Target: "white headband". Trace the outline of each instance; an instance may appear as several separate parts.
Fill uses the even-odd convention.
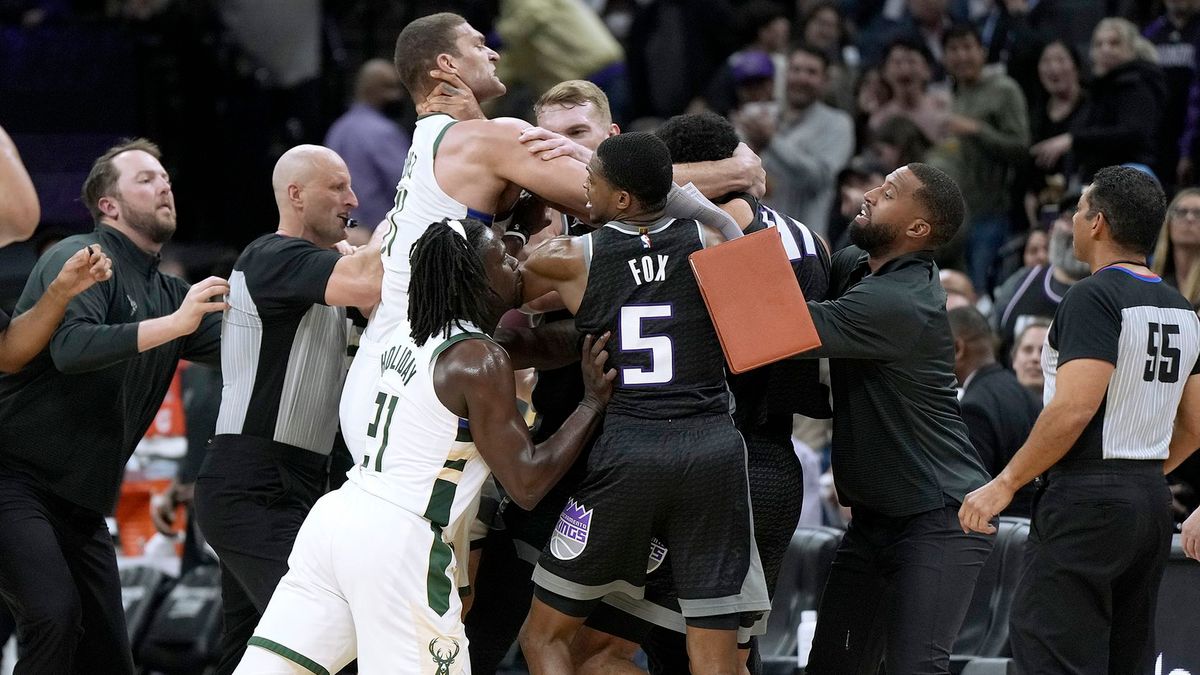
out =
[[[447,223],[448,227],[452,230],[465,241],[467,241],[467,237],[462,223],[458,220],[448,220]]]

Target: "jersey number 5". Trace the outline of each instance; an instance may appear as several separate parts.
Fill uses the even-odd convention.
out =
[[[1142,379],[1147,382],[1157,380],[1164,383],[1178,383],[1180,364],[1180,349],[1171,345],[1171,337],[1180,335],[1180,326],[1173,324],[1162,324],[1150,322],[1148,328],[1147,359]]]
[[[670,337],[663,335],[643,335],[642,330],[642,322],[646,319],[656,319],[671,318],[673,314],[671,304],[659,304],[657,305],[636,305],[622,306],[620,314],[620,347],[623,352],[638,351],[650,351],[650,368],[624,367],[621,374],[623,384],[629,386],[643,386],[669,383],[673,378],[673,345]]]

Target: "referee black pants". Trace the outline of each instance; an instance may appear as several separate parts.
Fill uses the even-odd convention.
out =
[[[1011,644],[1019,672],[1028,674],[1113,675],[1143,675],[1154,671],[1154,621],[1158,592],[1170,549],[1173,526],[1170,508],[1171,498],[1159,461],[1097,460],[1093,462],[1077,462],[1052,469],[1035,503],[1029,541],[1028,566],[1017,588],[1011,615]]]
[[[0,469],[0,594],[15,616],[21,653],[13,674],[84,673],[133,674],[134,668],[126,627],[114,547],[103,515],[77,506],[43,489],[33,478]]]
[[[955,505],[901,518],[886,517],[856,509],[837,551],[819,606],[816,630],[807,675],[874,675],[883,659],[888,673],[899,675],[948,675],[950,654],[973,594],[976,580],[994,545],[994,536],[962,533]]]
[[[316,501],[326,489],[328,457],[290,446],[231,435],[219,435],[214,438],[197,478],[195,496],[195,511],[202,533],[220,560],[224,626],[219,648],[220,656],[216,673],[226,675],[236,668],[276,586],[288,570],[288,559],[300,526]]]

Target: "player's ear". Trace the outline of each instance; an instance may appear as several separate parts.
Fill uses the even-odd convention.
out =
[[[436,59],[436,64],[438,69],[451,74],[458,74],[458,72],[454,57],[447,53],[440,53]]]
[[[632,206],[633,200],[632,194],[627,191],[622,190],[617,193],[617,205],[618,209],[623,210],[629,209]]]

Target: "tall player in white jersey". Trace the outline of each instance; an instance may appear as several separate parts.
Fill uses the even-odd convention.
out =
[[[586,196],[582,187],[587,166],[577,159],[554,152],[532,153],[521,141],[530,124],[515,118],[482,119],[475,102],[488,101],[507,91],[494,73],[498,55],[485,44],[483,35],[458,15],[440,12],[408,23],[397,39],[395,62],[402,83],[421,108],[449,110],[455,114],[433,113],[419,118],[394,206],[376,232],[383,251],[384,278],[381,304],[377,307],[362,341],[355,363],[348,374],[341,404],[342,431],[352,455],[361,455],[379,373],[372,364],[389,337],[404,320],[407,304],[410,247],[429,223],[445,218],[475,217],[490,225],[494,214],[508,212],[524,187],[568,214],[585,215]],[[676,177],[680,182],[693,181],[705,194],[716,195],[760,187],[764,176],[759,159],[747,150],[736,158],[706,166],[677,167]],[[457,96],[440,95],[450,90],[434,73],[455,83]],[[428,107],[429,101],[446,103],[445,107]],[[469,102],[467,114],[461,106],[464,99]]]
[[[569,467],[597,426],[611,393],[612,370],[605,374],[607,335],[583,343],[584,399],[556,434],[535,448],[515,404],[513,365],[507,352],[489,337],[503,313],[519,304],[522,284],[513,259],[505,254],[501,240],[485,223],[471,219],[434,222],[417,241],[412,256],[412,291],[407,320],[374,364],[384,373],[374,394],[366,446],[344,486],[320,499],[303,524],[289,560],[289,571],[277,588],[237,673],[332,673],[357,658],[363,673],[470,673],[456,579],[462,551],[454,546],[490,468],[520,506],[531,509]]]

